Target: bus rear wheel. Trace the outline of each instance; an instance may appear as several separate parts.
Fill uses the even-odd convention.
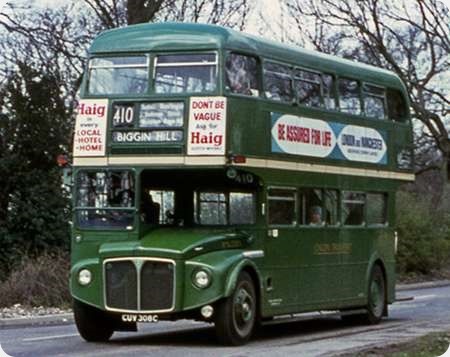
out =
[[[220,342],[225,345],[231,345],[236,346],[245,344],[250,339],[255,325],[256,317],[256,297],[255,288],[252,280],[248,273],[243,272],[239,275],[235,290],[232,295],[218,303],[215,318],[215,325],[217,337]]]
[[[386,298],[386,285],[383,271],[379,265],[375,265],[372,269],[369,282],[368,299],[368,303],[366,307],[366,313],[362,314],[354,314],[342,316],[342,320],[349,323],[378,324],[381,320],[387,307]]]
[[[386,301],[386,285],[383,272],[379,265],[375,265],[372,270],[369,284],[368,299],[367,314],[365,315],[365,319],[368,324],[376,324],[380,322],[383,316],[387,306]]]
[[[74,318],[78,331],[83,339],[89,342],[104,342],[108,341],[114,332],[113,325],[113,321],[102,311],[93,307],[76,300],[74,300],[73,305]]]

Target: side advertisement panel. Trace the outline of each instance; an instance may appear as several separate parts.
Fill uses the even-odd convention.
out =
[[[285,153],[289,154],[323,158],[380,164],[387,165],[387,135],[385,131],[362,126],[348,125],[336,122],[327,122],[322,120],[277,113],[271,113],[272,126],[271,129],[271,151],[277,153]]]

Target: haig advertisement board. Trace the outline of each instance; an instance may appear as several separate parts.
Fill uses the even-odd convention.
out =
[[[225,155],[226,121],[226,106],[227,102],[225,97],[190,97],[188,133],[187,144],[187,155]]]
[[[322,120],[277,113],[271,113],[272,126],[271,129],[271,151],[277,153],[283,153],[313,157],[371,163],[387,165],[387,136],[385,131],[362,126],[348,125],[336,122],[327,122]]]
[[[75,157],[98,156],[105,156],[108,103],[108,99],[93,99],[91,100],[81,100],[78,105],[75,129],[73,153]]]

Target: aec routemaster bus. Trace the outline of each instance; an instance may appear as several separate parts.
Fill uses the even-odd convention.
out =
[[[298,48],[282,45],[212,25],[167,23],[136,25],[101,33],[90,47],[88,64],[82,84],[74,138],[74,199],[71,268],[71,285],[76,325],[86,341],[107,341],[115,331],[136,330],[137,323],[165,320],[190,319],[214,322],[220,342],[237,346],[248,341],[256,324],[284,315],[323,310],[341,311],[343,316],[378,324],[395,298],[395,193],[400,184],[412,180],[412,134],[406,89],[397,76],[385,70]]]

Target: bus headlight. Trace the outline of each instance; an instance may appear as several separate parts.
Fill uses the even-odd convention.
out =
[[[90,270],[86,269],[83,269],[79,272],[78,277],[78,281],[80,285],[85,286],[89,284],[92,280],[92,274]]]
[[[193,282],[195,286],[202,289],[206,288],[210,285],[211,281],[211,276],[209,272],[203,269],[196,272],[195,271],[193,278]]]

